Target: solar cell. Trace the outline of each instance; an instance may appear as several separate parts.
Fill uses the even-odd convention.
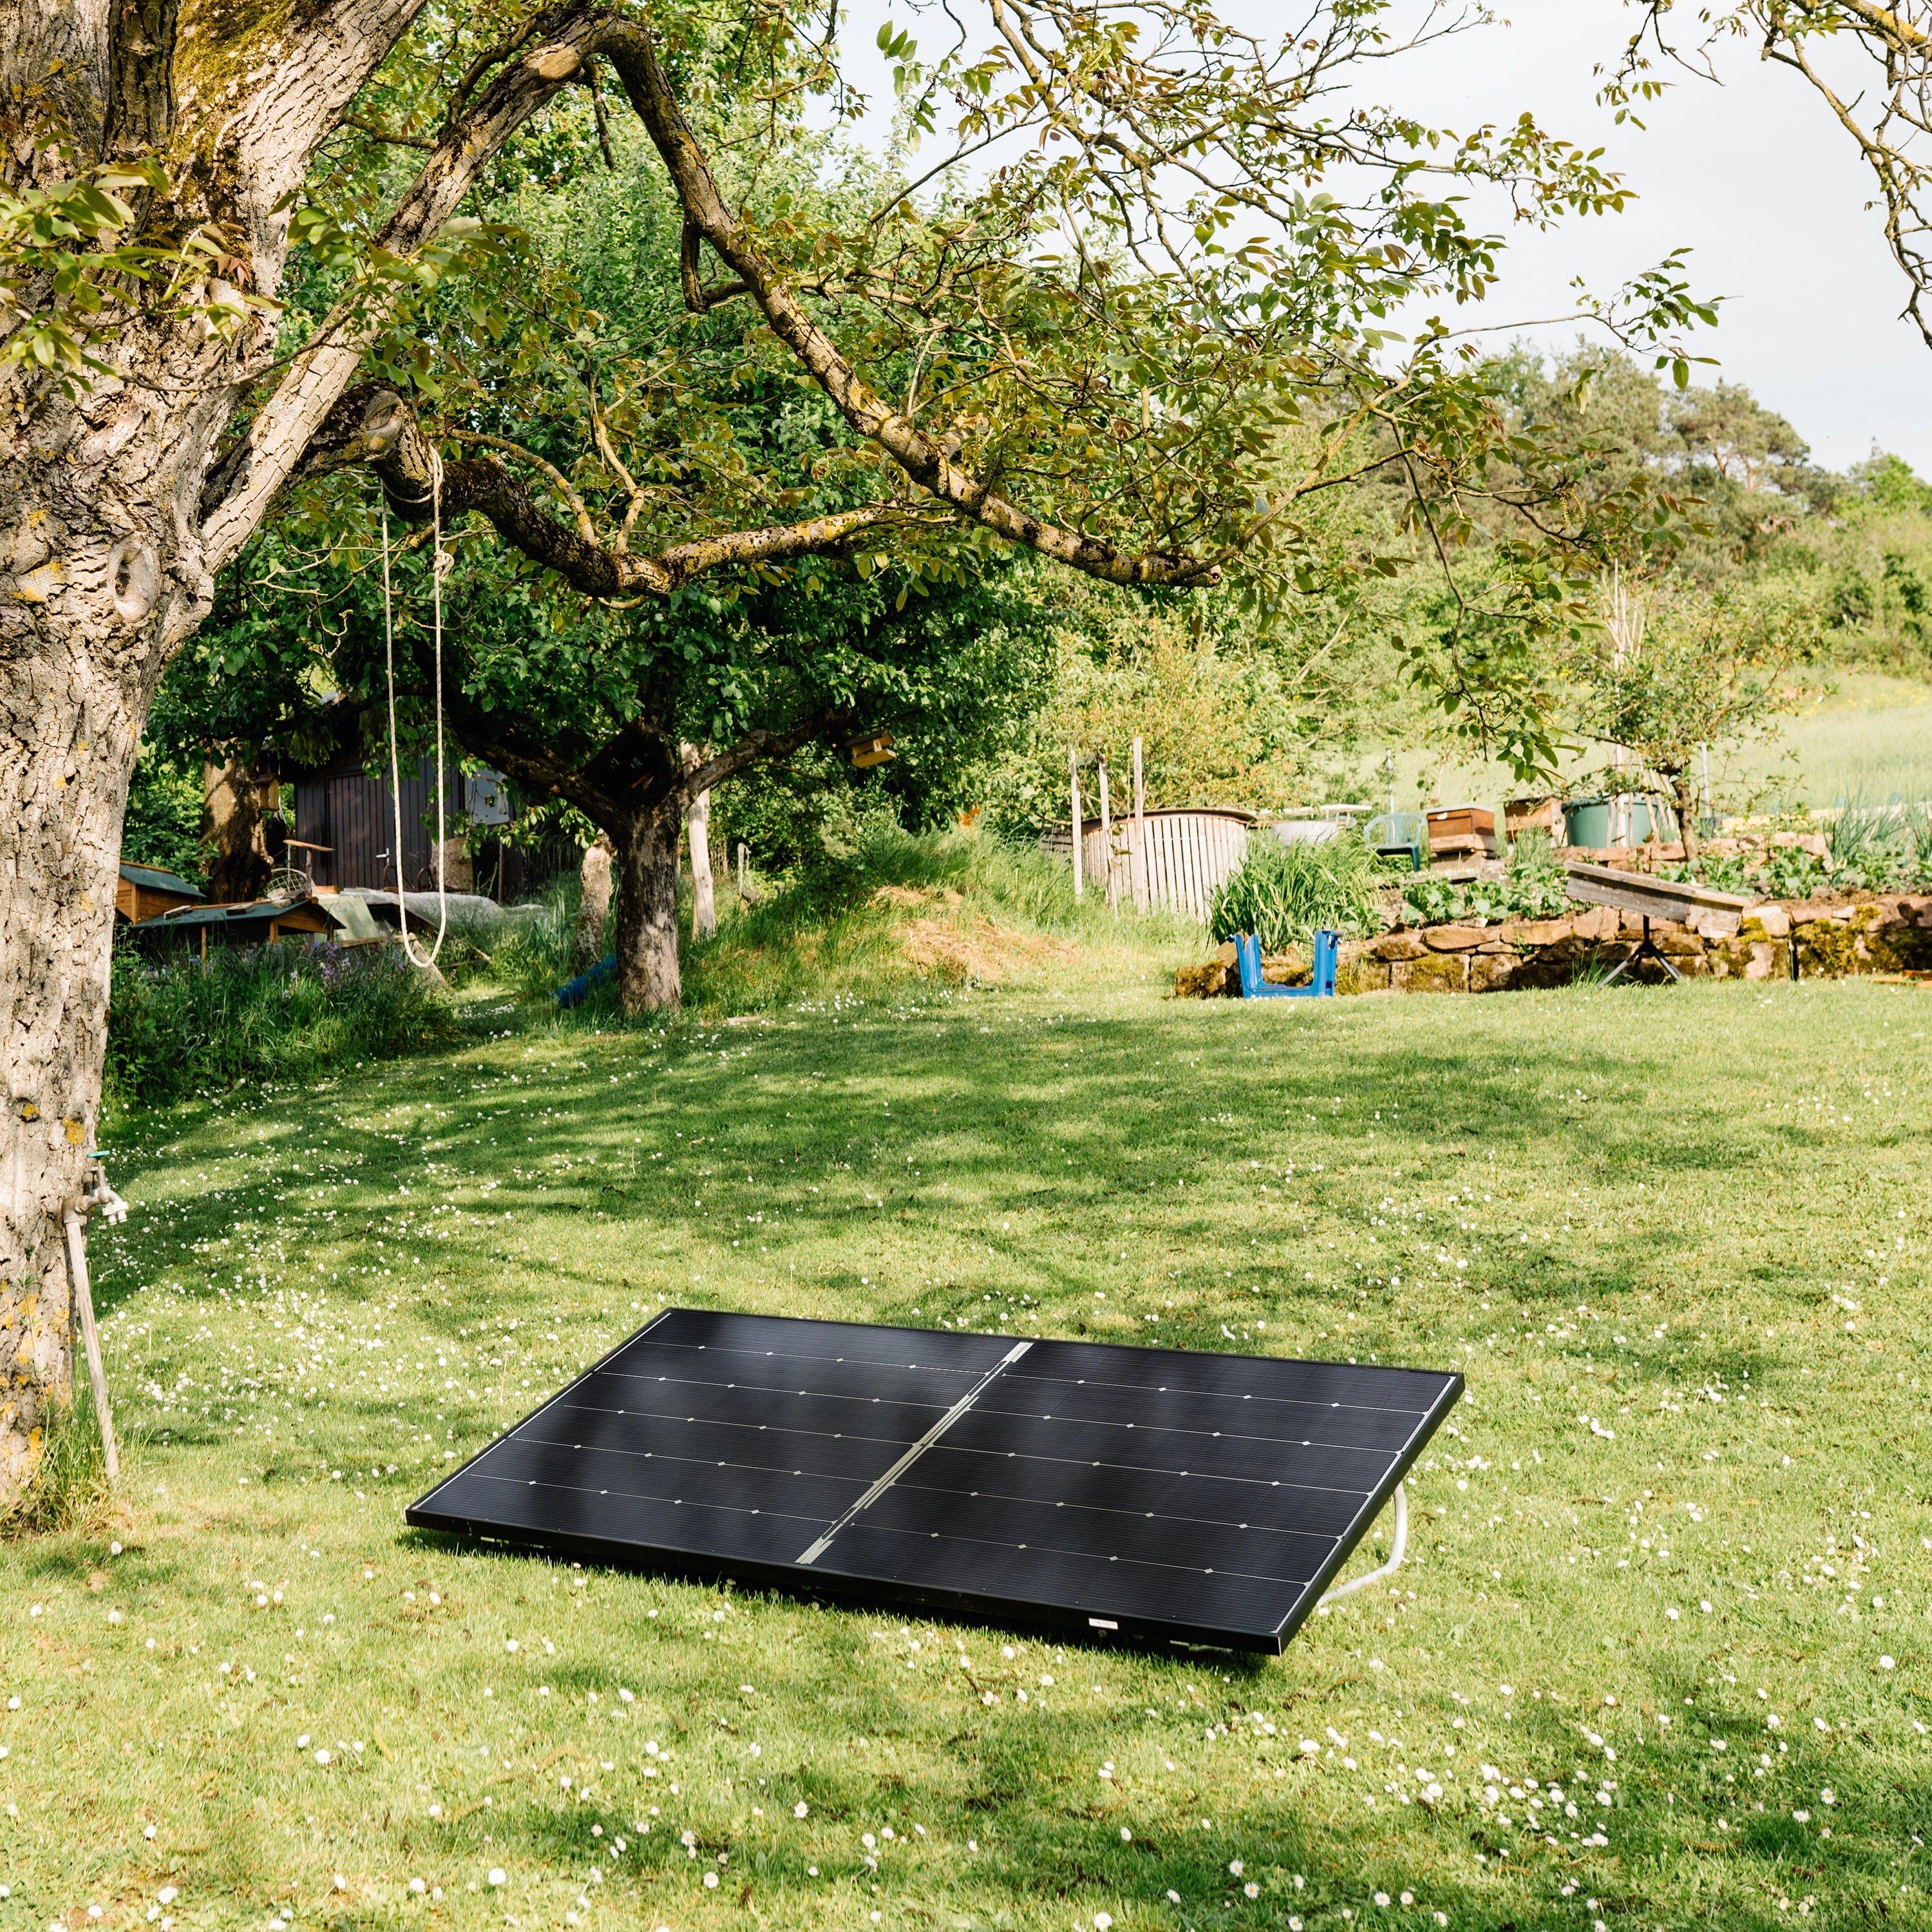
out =
[[[636,1563],[1122,1636],[1207,1642],[1277,1653],[1307,1615],[1462,1390],[1460,1374],[674,1310],[663,1313],[406,1510],[409,1523],[608,1562]]]

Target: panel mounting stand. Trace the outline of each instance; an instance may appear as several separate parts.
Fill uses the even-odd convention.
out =
[[[1408,1524],[1405,1484],[1397,1484],[1393,1497],[1394,1520],[1391,1553],[1387,1562],[1377,1568],[1328,1591],[1318,1600],[1318,1608],[1324,1607],[1346,1596],[1393,1575],[1400,1566],[1406,1554]]]

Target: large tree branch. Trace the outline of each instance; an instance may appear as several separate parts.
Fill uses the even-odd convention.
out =
[[[787,732],[754,731],[736,744],[688,769],[684,776],[681,791],[685,802],[716,786],[756,762],[768,758],[784,757],[836,729],[849,728],[852,715],[848,709],[830,706]]]
[[[257,285],[267,286],[280,267],[287,232],[289,199],[302,188],[316,148],[335,130],[350,103],[414,21],[424,0],[323,0],[323,4],[250,9],[184,8],[198,58],[187,62],[173,44],[168,51],[176,80],[173,110],[184,134],[195,122],[201,165],[220,171],[232,169],[239,187],[237,208],[255,254]],[[238,112],[214,76],[260,75]],[[218,34],[226,42],[226,61],[211,62],[204,40]],[[130,20],[147,14],[123,2],[114,10]]]
[[[638,596],[666,596],[699,575],[726,568],[778,564],[809,555],[844,556],[863,532],[916,521],[903,505],[869,505],[788,524],[719,532],[670,547],[652,556],[632,555],[620,542],[604,544],[579,499],[550,465],[532,458],[563,486],[577,512],[571,525],[564,524],[541,503],[502,460],[492,453],[441,464],[413,414],[392,392],[362,385],[349,392],[311,442],[308,466],[317,472],[366,464],[376,476],[392,511],[405,524],[427,525],[440,508],[446,529],[472,512],[484,515],[508,544],[586,595],[605,600]]]
[[[250,422],[245,434],[204,488],[202,537],[208,568],[217,572],[238,554],[356,374],[363,352],[396,298],[390,289],[363,285],[343,298]],[[478,173],[514,131],[577,73],[596,24],[596,16],[563,15],[551,38],[500,75],[469,112],[449,127],[375,241],[376,248],[394,256],[412,256],[452,216]]]
[[[898,412],[860,376],[724,201],[702,149],[659,67],[648,29],[628,22],[612,22],[595,35],[595,51],[610,59],[666,166],[690,224],[743,282],[775,333],[806,368],[854,429],[884,449],[914,482],[950,508],[1012,543],[1026,546],[1089,575],[1124,585],[1184,585],[1214,581],[1214,566],[1186,557],[1130,554],[1113,544],[1043,521],[1012,504],[952,461],[947,449]],[[685,254],[695,281],[694,252],[688,244]]]
[[[1125,585],[1171,586],[1214,582],[1216,563],[1183,556],[1131,554],[1106,541],[1062,528],[1028,514],[953,461],[950,450],[895,410],[861,378],[723,201],[701,148],[668,86],[646,28],[586,10],[557,13],[545,21],[540,44],[505,70],[445,136],[377,238],[379,249],[404,257],[419,249],[454,213],[482,166],[520,125],[598,54],[610,58],[665,164],[691,224],[682,265],[695,284],[694,240],[700,235],[743,283],[778,337],[806,367],[854,428],[884,448],[911,480],[951,512],[1088,574]],[[477,458],[448,468],[452,506],[482,511],[511,542],[591,595],[664,594],[704,570],[837,551],[857,531],[904,514],[880,506],[772,530],[722,533],[646,558],[631,558],[561,530],[500,462]],[[203,491],[203,540],[208,568],[218,571],[238,552],[352,381],[362,353],[394,299],[386,290],[364,286],[344,298],[291,367]],[[376,465],[399,508],[416,499],[415,482],[387,460]],[[735,290],[698,290],[706,307]]]

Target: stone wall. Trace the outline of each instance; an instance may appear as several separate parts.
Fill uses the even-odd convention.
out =
[[[1794,944],[1801,977],[1932,970],[1932,896],[1859,893],[1825,900],[1766,902],[1736,915],[1709,914],[1692,926],[1652,920],[1652,940],[1681,975],[1754,980],[1790,977]],[[1608,970],[1631,955],[1642,934],[1640,914],[1595,906],[1561,918],[1408,928],[1342,946],[1337,992],[1478,992],[1565,986],[1592,968]],[[1176,997],[1239,996],[1232,943],[1210,962],[1176,973]],[[1272,959],[1264,962],[1265,977],[1278,982],[1306,982],[1308,967]],[[1633,971],[1657,972],[1649,962]]]

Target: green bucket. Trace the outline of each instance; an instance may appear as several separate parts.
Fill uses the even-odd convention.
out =
[[[1573,846],[1596,849],[1608,848],[1610,835],[1611,805],[1607,798],[1593,797],[1565,800],[1563,807],[1568,842]]]

